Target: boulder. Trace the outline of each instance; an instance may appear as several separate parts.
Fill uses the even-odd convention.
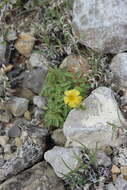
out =
[[[119,1],[113,0],[105,0],[107,1],[99,0],[76,0],[74,1],[73,12],[73,29],[75,34],[78,38],[80,42],[88,47],[92,48],[92,49],[101,53],[119,53],[127,50],[127,31],[126,33],[127,25],[127,4],[126,0]]]
[[[45,160],[50,163],[50,164],[53,168],[57,176],[62,178],[65,176],[62,174],[67,174],[69,173],[71,169],[75,169],[78,165],[78,160],[76,159],[76,155],[80,156],[81,155],[80,150],[79,148],[65,148],[57,146],[54,147],[54,148],[46,152],[44,155]]]
[[[113,145],[117,146],[119,143],[119,139],[115,137],[119,128],[125,125],[126,127],[126,122],[121,112],[118,107],[117,103],[114,97],[112,90],[106,87],[100,87],[92,91],[92,92],[89,97],[88,97],[84,100],[83,104],[86,108],[85,110],[77,109],[73,109],[69,114],[64,124],[63,129],[64,135],[66,136],[67,140],[67,146],[81,146],[80,142],[89,148],[94,148],[98,142],[98,147],[102,147],[106,145]]]

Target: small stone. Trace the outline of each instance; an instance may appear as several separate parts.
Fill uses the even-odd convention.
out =
[[[88,75],[90,69],[88,63],[88,62],[85,58],[81,56],[70,55],[65,58],[60,66],[60,68],[67,68],[68,71],[74,74],[78,72],[79,72],[83,73],[83,77],[84,76]]]
[[[33,93],[38,94],[39,94],[42,88],[46,74],[47,74],[47,70],[46,72],[43,68],[35,68],[37,69],[33,69],[32,71],[25,71],[25,72],[21,74],[21,78],[23,75],[24,80],[23,78],[23,84],[22,84],[24,88],[28,88],[28,89],[32,90]]]
[[[29,60],[29,63],[31,66],[36,68],[37,67],[43,67],[43,70],[44,68],[47,72],[48,66],[47,68],[48,63],[46,59],[44,58],[42,54],[36,53],[32,53]]]
[[[113,153],[113,148],[112,150],[111,146],[106,146],[104,150],[105,153],[109,156],[111,156]]]
[[[5,146],[7,143],[9,139],[7,136],[0,136],[0,145]]]
[[[24,118],[27,120],[31,120],[31,113],[28,111],[27,110],[24,114]]]
[[[42,109],[36,108],[38,109],[35,108],[34,116],[37,120],[41,120],[43,116],[44,112]]]
[[[11,145],[10,144],[6,144],[4,147],[4,153],[7,154],[11,153]]]
[[[30,100],[33,100],[33,98],[35,95],[30,89],[26,88],[17,88],[16,91],[16,96]]]
[[[32,51],[35,40],[35,39],[32,34],[28,33],[21,33],[19,36],[19,37],[15,44],[15,48],[16,48],[18,52],[26,57],[30,56],[30,55]]]
[[[113,165],[111,170],[112,174],[119,174],[120,173],[120,169],[115,165]]]
[[[109,167],[111,165],[111,161],[110,157],[109,157],[103,152],[98,152],[97,155],[97,161],[98,165],[102,165],[106,167]]]
[[[4,110],[1,114],[0,112],[0,121],[4,123],[9,123],[9,122],[12,117],[10,113],[5,111]]]
[[[54,131],[53,132],[52,136],[51,136],[54,141],[56,145],[63,146],[65,145],[66,139],[63,133],[63,130],[61,129],[57,129]]]
[[[127,177],[127,166],[121,166],[120,170],[121,168],[121,174],[126,177]]]
[[[10,137],[16,137],[20,136],[21,131],[19,127],[15,126],[13,126],[13,128],[12,126],[10,130],[9,128],[8,135]]]
[[[12,30],[8,31],[6,38],[7,38],[7,41],[13,41],[17,39],[17,35],[15,30],[11,29]]]
[[[44,97],[40,96],[34,96],[33,101],[34,105],[37,105],[37,107],[43,109],[43,107],[47,106],[46,105],[46,99]]]
[[[18,147],[20,147],[22,143],[21,139],[18,137],[16,137],[15,140],[15,145]]]
[[[8,108],[14,116],[19,117],[17,116],[22,116],[25,112],[26,111],[28,110],[28,106],[29,100],[25,99],[26,98],[12,97],[8,103]]]

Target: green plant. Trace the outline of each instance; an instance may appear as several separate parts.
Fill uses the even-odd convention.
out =
[[[69,72],[65,69],[55,67],[53,68],[49,68],[49,71],[46,78],[42,89],[41,94],[42,95],[48,98],[47,103],[46,111],[44,115],[44,122],[46,126],[51,127],[51,126],[56,127],[62,127],[65,120],[68,114],[71,109],[64,103],[64,92],[71,89],[77,89],[80,93],[83,98],[85,98],[88,93],[89,86],[86,78],[82,77],[82,74],[80,73],[75,74],[75,75]]]

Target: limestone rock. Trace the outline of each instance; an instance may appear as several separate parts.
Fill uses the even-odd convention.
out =
[[[22,119],[21,120],[17,120],[13,125],[21,128],[21,132],[19,140],[20,140],[20,145],[19,143],[14,146],[15,138],[12,139],[11,152],[12,153],[3,155],[3,164],[0,165],[0,183],[2,182],[9,177],[10,177],[17,174],[18,173],[38,162],[42,159],[46,146],[46,138],[48,134],[48,132],[47,130],[37,126],[34,126],[29,122]]]
[[[17,190],[65,190],[64,186],[61,180],[59,179],[58,179],[53,170],[46,162],[42,162],[35,165],[31,168],[21,173],[16,176],[12,177],[12,178],[7,180],[3,183],[0,186],[0,190],[12,190],[10,189]]]
[[[33,48],[33,47],[35,40],[35,39],[32,34],[28,33],[21,33],[19,36],[19,37],[15,44],[15,47],[19,53],[27,57],[29,56]]]
[[[112,90],[106,87],[99,87],[92,92],[89,97],[88,97],[84,100],[83,105],[85,105],[86,109],[85,110],[75,109],[71,111],[70,112],[65,122],[63,127],[64,135],[66,136],[67,140],[67,145],[70,146],[79,146],[81,145],[77,142],[80,142],[89,148],[91,148],[95,147],[97,142],[99,147],[102,147],[106,145],[115,145],[115,146],[119,144],[119,139],[116,138],[116,133],[118,128],[124,125],[126,126],[126,122],[121,112],[118,107],[117,103],[114,97]],[[115,126],[116,130],[112,128]]]
[[[27,112],[28,106],[29,101],[27,99],[23,98],[16,97],[12,97],[8,103],[8,108],[14,116],[19,117],[17,116],[22,116],[23,115],[26,110]]]
[[[127,22],[127,4],[126,0],[121,1],[111,0],[102,1],[102,0],[76,0],[74,1],[73,14],[73,26],[75,35],[78,37],[80,42],[85,45],[99,52],[104,53],[119,53],[127,50],[127,34],[126,30]]]
[[[64,176],[61,174],[65,174],[69,173],[70,169],[68,168],[74,169],[76,168],[78,164],[78,160],[76,158],[75,154],[79,156],[81,155],[80,153],[80,149],[78,148],[66,148],[55,146],[54,148],[46,152],[44,155],[45,160],[50,163],[54,170],[57,176],[62,178]],[[69,167],[69,168],[67,166],[66,165],[70,166]]]
[[[127,53],[121,53],[119,54],[118,54],[115,56],[114,57],[112,60],[110,67],[113,74],[112,82],[118,86],[120,87],[124,87],[127,88]]]

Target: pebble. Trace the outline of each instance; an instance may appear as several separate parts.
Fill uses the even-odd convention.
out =
[[[26,111],[28,110],[28,106],[29,100],[28,100],[24,98],[16,97],[12,97],[8,103],[8,108],[14,116],[19,117],[17,116],[22,116],[25,112]]]
[[[74,74],[78,72],[82,72],[83,74],[83,76],[89,75],[88,74],[90,70],[88,63],[88,62],[85,58],[81,56],[70,55],[65,58],[60,66],[60,68],[67,68],[68,71]]]
[[[11,137],[16,137],[20,136],[21,131],[19,127],[15,126],[14,126],[10,128],[8,132],[8,136]]]
[[[37,105],[38,108],[42,108],[42,110],[44,106],[45,108],[46,104],[46,99],[44,97],[40,96],[34,96],[33,101],[34,105]]]
[[[31,120],[31,113],[28,111],[27,110],[24,114],[24,118],[27,120]]]
[[[29,57],[32,51],[35,40],[35,39],[32,34],[28,33],[21,33],[19,36],[19,37],[15,44],[15,47],[18,52],[26,57]]]
[[[7,143],[9,139],[7,136],[0,136],[0,145],[5,146]]]

